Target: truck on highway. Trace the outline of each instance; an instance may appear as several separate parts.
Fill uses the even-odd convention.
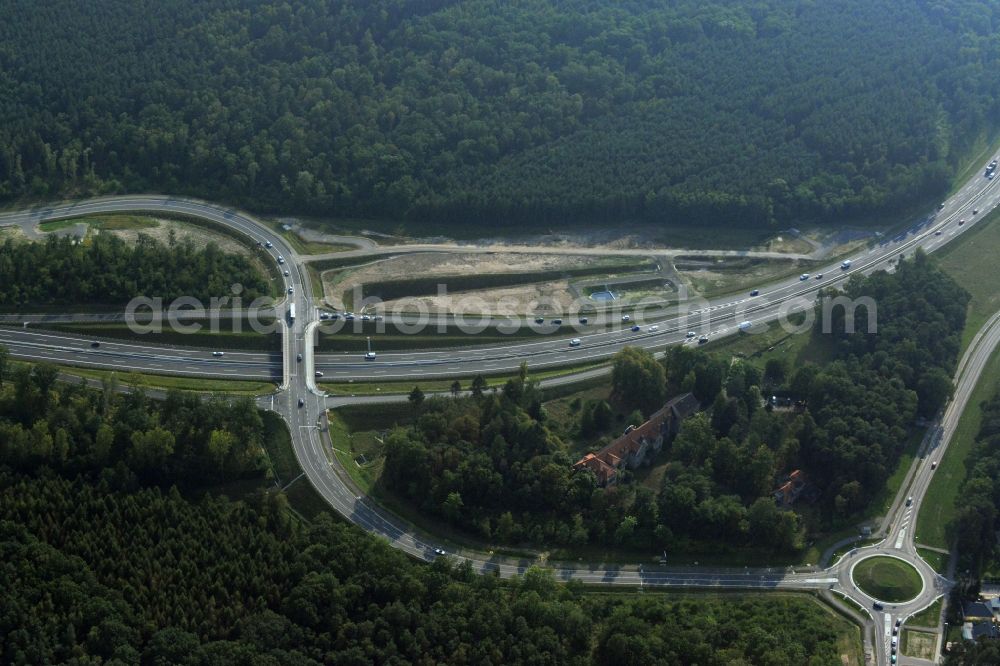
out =
[[[295,305],[296,304],[292,303],[289,306],[289,314],[288,314],[290,322],[294,322],[295,318]]]

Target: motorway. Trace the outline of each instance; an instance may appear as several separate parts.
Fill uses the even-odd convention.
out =
[[[765,323],[812,305],[819,289],[891,265],[897,257],[921,248],[932,252],[970,228],[1000,201],[1000,182],[987,181],[979,172],[940,209],[898,236],[854,257],[849,270],[833,264],[824,270],[825,280],[789,280],[762,287],[759,297],[731,297],[652,314],[637,334],[627,329],[578,333],[584,344],[571,350],[567,337],[442,351],[379,353],[375,362],[353,354],[313,355],[319,313],[302,259],[278,234],[245,213],[203,202],[156,195],[110,198],[36,208],[0,216],[0,224],[35,225],[41,221],[109,212],[177,213],[206,219],[244,234],[254,242],[269,243],[272,260],[283,256],[289,275],[283,277],[288,306],[295,303],[297,318],[281,317],[281,354],[232,352],[218,358],[203,350],[105,341],[93,348],[90,338],[14,327],[0,328],[0,343],[8,347],[13,357],[92,367],[235,378],[272,377],[280,382],[280,390],[258,402],[281,415],[289,426],[296,455],[307,479],[334,509],[364,529],[386,538],[393,546],[423,560],[433,560],[441,546],[364,497],[337,464],[325,434],[325,411],[345,399],[328,397],[315,385],[314,372],[321,369],[328,378],[381,379],[463,375],[514,370],[525,360],[534,368],[606,359],[627,344],[663,350],[669,344],[693,344],[685,335],[690,329],[708,337],[735,334],[737,322]],[[931,476],[930,465],[918,469],[908,493],[914,498],[911,507],[898,500],[887,524],[886,538],[877,545],[849,553],[826,570],[715,569],[563,564],[549,564],[558,579],[600,584],[753,589],[807,589],[840,591],[869,609],[875,603],[854,586],[849,569],[872,553],[890,553],[914,564],[926,582],[916,600],[890,607],[874,619],[876,646],[887,647],[886,618],[903,618],[926,607],[949,586],[920,559],[913,544],[912,525]],[[1000,318],[993,318],[961,362],[954,399],[942,419],[942,436],[932,441],[935,457],[943,454],[962,408],[987,358],[1000,339]],[[521,574],[533,561],[465,550],[453,555],[469,561],[476,571],[498,571],[503,577]],[[875,650],[879,663],[888,663],[888,649]],[[650,332],[648,321],[656,321],[660,330]]]

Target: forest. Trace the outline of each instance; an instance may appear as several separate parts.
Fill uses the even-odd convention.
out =
[[[273,0],[106,0],[84,3],[12,0],[0,14],[0,201],[153,190],[224,200],[260,210],[476,225],[539,225],[570,222],[740,225],[755,228],[808,220],[869,219],[941,195],[979,140],[996,131],[1000,54],[994,39],[1000,7],[977,0],[837,0],[789,3],[785,0],[651,0],[542,2],[360,0],[284,2]]]
[[[1000,392],[982,405],[982,421],[973,447],[967,458],[967,474],[960,491],[961,503],[949,528],[956,541],[964,568],[971,572],[971,578],[976,579],[984,569],[990,568],[998,557],[996,531],[1000,525],[1000,514],[997,509],[1000,504]]]
[[[832,350],[830,362],[821,367],[805,363],[793,372],[780,359],[759,368],[746,360],[717,358],[701,349],[679,345],[669,348],[661,365],[648,351],[628,348],[614,357],[611,390],[618,410],[637,410],[623,422],[637,424],[672,396],[692,391],[704,410],[686,420],[657,461],[668,464],[658,491],[630,482],[601,488],[590,470],[574,471],[568,440],[612,424],[613,408],[602,400],[579,405],[579,430],[558,434],[547,425],[543,394],[524,369],[498,392],[463,398],[414,400],[414,423],[395,429],[387,438],[381,484],[427,512],[484,539],[504,543],[584,545],[590,543],[682,552],[693,542],[791,552],[802,546],[804,526],[795,512],[778,510],[771,494],[793,470],[803,470],[823,526],[844,524],[864,510],[892,474],[917,418],[933,416],[949,399],[969,295],[921,252],[898,264],[895,271],[852,278],[842,293],[830,291],[827,296],[871,297],[878,307],[877,334],[845,331],[843,308],[834,308],[831,333],[814,326],[814,342]],[[764,391],[787,395],[802,408],[777,411],[763,400]],[[863,308],[856,317],[866,322]]]
[[[198,248],[190,239],[162,243],[141,233],[133,245],[109,234],[98,234],[79,244],[69,237],[49,236],[43,242],[27,243],[9,239],[0,246],[0,307],[37,306],[122,305],[136,297],[162,298],[165,308],[175,299],[185,296],[199,299],[206,308],[210,307],[212,298],[233,297],[233,284],[241,285],[240,297],[246,304],[258,297],[271,294],[265,277],[249,258],[235,253],[226,253],[213,243]]]
[[[841,641],[857,633],[810,598],[792,596],[688,597],[586,593],[579,584],[560,585],[543,569],[530,568],[521,579],[505,582],[442,558],[430,565],[415,563],[379,540],[324,513],[311,524],[296,519],[281,492],[253,492],[236,501],[219,493],[220,483],[260,478],[261,417],[249,400],[204,399],[172,393],[161,403],[139,393],[122,394],[113,383],[96,390],[55,382],[55,368],[43,365],[6,370],[5,354],[0,353],[0,587],[0,662],[7,664],[67,663],[222,664],[518,663],[727,665],[737,663],[826,665],[839,662]]]

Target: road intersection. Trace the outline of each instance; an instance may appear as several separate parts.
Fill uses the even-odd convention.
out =
[[[811,309],[820,288],[842,283],[851,276],[889,267],[900,256],[922,248],[931,252],[964,232],[1000,202],[1000,184],[976,177],[938,210],[903,233],[856,257],[847,270],[831,264],[825,281],[791,279],[768,286],[760,296],[731,298],[656,311],[647,320],[657,322],[659,330],[588,329],[582,348],[568,348],[566,337],[527,342],[436,351],[380,353],[375,363],[353,354],[313,354],[320,313],[304,261],[278,233],[244,213],[205,202],[155,195],[116,197],[42,207],[0,216],[0,224],[36,225],[42,221],[111,212],[168,213],[191,216],[228,227],[264,247],[275,262],[280,255],[289,274],[283,277],[287,301],[273,308],[281,331],[280,353],[228,353],[223,357],[208,356],[204,350],[104,341],[97,348],[90,337],[12,327],[0,327],[0,342],[17,358],[91,367],[231,378],[271,378],[281,383],[278,391],[259,400],[260,406],[277,412],[288,424],[295,454],[308,480],[329,505],[354,523],[420,560],[434,560],[443,546],[367,499],[338,465],[325,434],[326,409],[349,403],[393,401],[400,397],[352,398],[327,396],[315,382],[316,370],[336,379],[391,379],[445,377],[513,371],[525,361],[535,369],[607,359],[627,344],[660,350],[670,344],[693,344],[687,334],[691,329],[710,337],[736,334],[738,321],[769,322],[787,315],[791,309]],[[850,551],[827,568],[755,569],[686,568],[633,565],[546,563],[557,579],[611,585],[724,589],[773,589],[833,591],[853,599],[871,615],[875,656],[879,664],[891,663],[891,632],[894,624],[927,607],[951,585],[918,556],[912,527],[933,473],[929,458],[940,459],[988,357],[1000,342],[1000,314],[989,321],[970,346],[958,369],[955,396],[940,420],[939,436],[929,438],[926,451],[883,524],[880,543]],[[917,568],[924,586],[915,599],[874,610],[877,602],[858,588],[850,574],[857,562],[877,554],[898,557]],[[504,577],[521,574],[536,561],[468,550],[452,554],[480,572],[495,572]],[[38,315],[7,315],[1,323],[29,322]],[[285,316],[293,303],[298,316]],[[913,502],[902,502],[904,491]]]

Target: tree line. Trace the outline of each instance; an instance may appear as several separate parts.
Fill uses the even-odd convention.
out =
[[[995,129],[1000,68],[992,34],[1000,8],[974,0],[879,2],[840,0],[791,6],[781,0],[598,3],[576,0],[555,5],[538,0],[500,5],[489,0],[408,3],[398,0],[328,2],[111,0],[99,3],[14,2],[0,27],[0,200],[155,189],[227,200],[265,210],[478,224],[634,221],[753,226],[868,216],[947,191],[949,179],[981,134]]]
[[[0,307],[40,306],[121,305],[138,296],[163,299],[164,308],[179,297],[192,297],[200,300],[206,308],[210,307],[212,298],[233,297],[233,284],[241,285],[240,297],[247,303],[258,297],[270,294],[269,285],[258,267],[245,255],[224,252],[214,242],[198,248],[189,238],[164,244],[141,233],[133,245],[110,234],[99,234],[80,243],[68,237],[50,236],[41,242],[25,243],[9,239],[0,246]]]
[[[829,613],[809,598],[678,599],[587,594],[579,584],[559,585],[547,571],[531,567],[521,578],[506,582],[443,558],[421,565],[357,528],[323,514],[310,525],[294,518],[281,492],[256,492],[237,502],[219,494],[220,483],[259,475],[260,416],[250,401],[170,395],[160,403],[138,393],[122,394],[112,382],[97,390],[56,382],[53,368],[41,365],[0,374],[0,619],[0,662],[17,664],[107,661],[126,663],[241,664],[261,662],[293,664],[445,663],[698,664],[825,664],[837,661],[843,626],[831,626]]]

